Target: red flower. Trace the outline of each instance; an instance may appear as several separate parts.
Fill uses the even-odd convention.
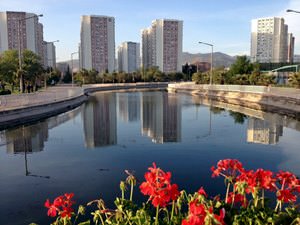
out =
[[[277,199],[280,201],[282,201],[286,203],[291,202],[295,202],[296,200],[296,195],[292,194],[291,190],[279,190],[277,193]]]
[[[44,204],[47,209],[48,207],[48,213],[47,211],[48,216],[54,217],[58,214],[57,213],[63,218],[66,217],[71,218],[73,210],[71,207],[71,206],[76,202],[72,201],[72,199],[74,195],[73,193],[66,193],[66,194],[56,197],[52,204],[50,202],[48,198],[45,203],[46,204]]]
[[[171,184],[171,173],[169,172],[165,172],[161,169],[156,167],[156,163],[153,163],[153,167],[147,169],[151,172],[146,172],[144,176],[146,181],[141,184],[140,187],[141,193],[145,195],[149,195],[149,199],[151,200],[154,207],[166,207],[166,206],[171,200],[175,200],[177,199],[179,195],[178,186],[175,184]]]
[[[235,159],[223,159],[225,160],[221,160],[217,163],[217,167],[216,169],[213,165],[211,168],[212,172],[213,172],[212,177],[215,177],[221,175],[225,177],[236,177],[239,171],[240,173],[244,171],[244,169],[241,162]]]
[[[47,199],[44,205],[47,209],[48,207],[48,210],[47,215],[51,217],[55,217],[57,214],[57,210],[58,210],[56,206],[55,205],[50,203],[49,199]]]
[[[207,199],[207,195],[208,196],[203,187],[200,187],[199,191],[198,189],[198,194],[201,195],[205,196]]]
[[[287,171],[279,171],[276,176],[277,177],[279,182],[282,186],[282,187],[286,187],[284,186],[287,185],[290,187],[288,188],[293,188],[298,185],[298,180],[296,176],[292,173]]]
[[[248,203],[248,202],[245,196],[237,193],[230,192],[228,196],[227,201],[226,203],[230,204],[234,203],[235,204],[240,204],[244,207],[247,207]]]
[[[200,225],[205,224],[206,210],[205,205],[203,204],[198,203],[198,201],[196,200],[189,202],[189,214],[187,219],[182,221],[182,225]]]

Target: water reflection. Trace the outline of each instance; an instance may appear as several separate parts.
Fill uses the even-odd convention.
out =
[[[250,117],[248,120],[247,138],[247,142],[250,142],[264,144],[275,144],[279,141],[279,137],[283,135],[283,126],[276,123],[278,122],[274,121],[270,121],[264,120],[266,121],[256,118]]]
[[[125,122],[132,122],[139,121],[140,119],[140,94],[136,92],[132,92],[134,93],[118,93],[117,98],[118,96],[118,106],[119,112],[118,114],[120,119]]]
[[[44,121],[39,122],[35,124],[29,125],[23,125],[17,128],[5,130],[0,132],[0,145],[6,145],[6,150],[8,154],[33,153],[43,151],[44,147],[44,143],[48,141],[49,134],[49,130],[62,124],[73,118],[80,112],[79,107],[69,112],[58,115],[59,116],[52,117]]]
[[[85,144],[86,148],[91,148],[107,146],[113,145],[117,144],[117,125],[116,102],[116,97],[115,93],[102,93],[100,94],[92,95],[88,103],[84,105],[83,114],[83,121]]]
[[[181,142],[181,104],[178,103],[178,97],[174,94],[169,94],[165,92],[154,92],[156,93],[143,92],[141,98],[141,102],[142,110],[141,108],[142,119],[141,124],[142,130],[142,134],[151,138],[154,143],[177,142]]]
[[[257,143],[261,144],[272,145],[278,143],[281,136],[283,136],[283,127],[291,128],[300,131],[300,121],[295,120],[286,116],[281,115],[273,113],[260,111],[236,105],[211,100],[197,96],[193,96],[193,101],[197,104],[208,105],[219,108],[228,110],[230,115],[234,120],[234,122],[242,124],[247,120],[247,142],[252,143]],[[212,111],[214,114],[215,110]]]

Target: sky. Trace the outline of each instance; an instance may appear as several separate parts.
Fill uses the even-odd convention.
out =
[[[242,0],[144,0],[0,0],[0,11],[21,11],[30,12],[44,15],[39,20],[44,26],[44,40],[49,41],[60,40],[56,44],[56,48],[57,62],[61,61],[70,60],[72,52],[78,51],[78,44],[80,41],[80,17],[83,15],[103,15],[115,17],[115,35],[116,47],[121,43],[125,41],[141,42],[141,29],[149,27],[152,20],[159,19],[176,19],[183,20],[183,51],[193,53],[205,53],[210,52],[209,46],[199,45],[199,41],[211,43],[214,45],[214,51],[222,52],[231,55],[237,55],[250,54],[251,19],[273,16],[283,17],[286,23],[289,27],[289,32],[293,33],[296,39],[295,48],[295,54],[300,54],[300,14],[292,13],[286,13],[286,9],[292,9],[300,11],[300,0],[252,0],[250,1]]]

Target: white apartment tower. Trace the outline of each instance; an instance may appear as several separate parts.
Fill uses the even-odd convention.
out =
[[[92,16],[81,16],[81,31],[80,54],[80,62],[81,68],[88,69],[88,70],[93,69],[101,73],[106,72],[104,71],[112,72],[114,71],[115,59],[115,21],[114,17],[102,16],[90,15]]]
[[[135,42],[123,42],[118,48],[118,71],[121,72],[131,73],[137,71],[140,67],[140,44]]]
[[[154,66],[158,67],[161,71],[166,73],[173,72],[181,71],[182,40],[183,34],[183,21],[167,19],[159,19],[152,21],[151,27],[146,29],[142,30],[142,67],[147,68]]]
[[[251,57],[252,61],[255,61],[263,63],[271,63],[288,62],[289,59],[288,54],[289,50],[288,49],[288,26],[284,22],[284,18],[271,17],[266,18],[261,18],[252,20],[251,25]]]
[[[0,54],[7,50],[14,49],[19,50],[19,40],[21,45],[21,50],[28,49],[39,55],[42,59],[43,56],[43,52],[42,54],[43,49],[42,44],[43,34],[43,30],[41,25],[38,21],[38,16],[32,13],[20,12],[12,12],[9,11],[5,12],[0,12]],[[20,40],[19,38],[19,34],[21,35]]]
[[[45,65],[44,63],[45,67],[57,68],[56,67],[56,50],[55,46],[53,42],[48,42],[44,41],[44,53]]]

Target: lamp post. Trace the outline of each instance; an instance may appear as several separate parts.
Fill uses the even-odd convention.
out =
[[[59,42],[59,40],[55,40],[55,41],[46,42],[46,41],[43,43],[46,47],[47,51],[46,49],[47,54],[46,57],[47,57],[46,59],[47,63],[47,67],[46,68],[48,69],[48,62],[51,61],[52,61],[53,66],[54,65],[54,61],[53,56],[52,54],[52,59],[49,59],[48,56],[48,51],[47,46],[48,44],[52,44],[58,42]],[[44,84],[46,90],[47,87],[47,73],[45,73],[45,78],[44,82],[45,82]],[[51,73],[52,66],[49,66],[50,68],[50,75]]]
[[[207,45],[211,47],[211,64],[210,79],[209,84],[212,85],[212,81],[213,69],[213,44],[208,43],[204,42],[200,42],[200,41],[197,43]]]
[[[287,9],[286,12],[300,13],[300,11],[293,10],[291,9]]]
[[[73,67],[73,56],[74,54],[78,54],[80,52],[75,52],[71,53],[71,67],[72,81],[72,88],[74,85],[74,80]]]
[[[22,64],[22,57],[21,40],[21,22],[29,19],[34,18],[42,17],[44,15],[42,14],[38,15],[34,15],[29,17],[21,18],[23,19],[18,19],[18,40],[19,44],[18,48],[19,54],[19,68],[20,84],[20,92],[23,93],[24,91],[24,83],[23,79]]]

